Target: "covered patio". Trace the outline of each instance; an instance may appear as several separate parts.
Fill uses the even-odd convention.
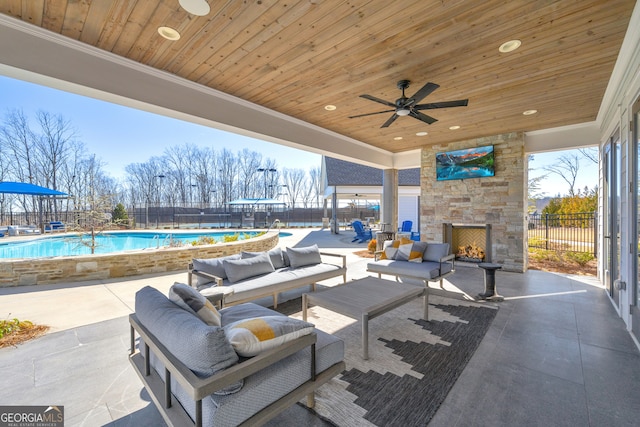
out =
[[[507,297],[480,348],[439,411],[431,425],[503,425],[526,424],[635,425],[640,418],[639,389],[640,287],[638,283],[638,152],[640,121],[640,3],[631,0],[508,2],[394,2],[375,0],[361,4],[311,1],[212,2],[208,16],[191,16],[174,0],[149,2],[106,2],[4,2],[0,7],[0,74],[382,169],[384,222],[397,228],[398,174],[403,169],[420,168],[420,231],[423,241],[443,241],[443,223],[492,226],[492,260],[503,265],[501,292]],[[601,147],[601,188],[609,188],[600,205],[606,210],[598,241],[619,234],[619,252],[611,265],[601,261],[599,272],[605,287],[570,277],[527,271],[526,202],[527,154],[589,145]],[[25,356],[20,368],[41,367],[40,382],[14,368],[9,393],[0,400],[11,404],[15,396],[31,396],[34,401],[56,397],[60,389],[84,390],[69,397],[73,423],[155,422],[153,405],[146,402],[134,377],[109,350],[122,344],[127,323],[120,317],[86,328],[51,336],[3,354],[2,366],[10,366]],[[485,146],[495,147],[495,177],[441,182],[436,177],[436,158],[441,152]],[[58,358],[56,368],[76,368],[88,348],[78,336],[96,345],[104,371],[122,381],[114,394],[112,376],[93,381],[95,399],[89,402],[81,382],[73,376],[57,376],[46,370],[62,341],[72,357]],[[475,293],[481,278],[477,269],[459,268],[451,283],[450,292]],[[22,294],[22,289],[3,289],[2,303]],[[349,274],[364,274],[355,260]],[[132,311],[130,304],[119,305],[120,313]],[[286,413],[284,421],[296,420],[296,414]],[[616,164],[619,174],[605,175]]]

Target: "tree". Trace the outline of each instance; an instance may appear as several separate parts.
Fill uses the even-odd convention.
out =
[[[114,209],[112,213],[112,222],[116,224],[128,225],[128,215],[126,210],[123,204],[122,203],[118,203]]]
[[[555,164],[543,167],[544,170],[559,176],[569,185],[569,196],[575,196],[575,185],[579,170],[580,170],[580,156],[574,153],[572,154],[566,154],[561,156]]]

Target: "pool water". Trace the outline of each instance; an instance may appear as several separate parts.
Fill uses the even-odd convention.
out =
[[[130,250],[153,249],[170,245],[170,241],[178,241],[185,245],[189,245],[200,237],[205,236],[214,238],[218,241],[223,241],[225,235],[228,236],[239,235],[239,240],[256,236],[258,232],[253,231],[243,232],[232,232],[182,233],[129,232],[107,233],[96,235],[96,243],[95,254],[117,253]],[[58,256],[88,255],[92,253],[89,245],[91,240],[88,234],[81,237],[70,235],[38,238],[33,240],[14,242],[0,242],[0,259],[19,258],[38,258]],[[280,233],[281,236],[291,234],[285,233]]]

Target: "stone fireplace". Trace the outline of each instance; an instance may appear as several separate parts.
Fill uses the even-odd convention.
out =
[[[443,241],[450,244],[451,252],[456,255],[456,259],[460,261],[480,263],[481,262],[492,262],[492,247],[491,224],[461,224],[445,223],[443,226]]]
[[[524,147],[524,134],[519,132],[482,137],[443,144],[436,144],[423,147],[421,153],[421,180],[420,213],[421,239],[430,242],[443,242],[448,240],[454,253],[465,243],[453,242],[453,232],[449,237],[442,224],[447,223],[458,226],[472,226],[486,232],[486,224],[491,224],[489,242],[486,237],[472,237],[470,244],[484,246],[485,260],[502,265],[504,271],[522,272],[527,270],[527,226],[526,222],[527,192],[527,157]],[[436,157],[439,152],[493,145],[495,157],[495,176],[491,177],[450,180],[437,180]]]

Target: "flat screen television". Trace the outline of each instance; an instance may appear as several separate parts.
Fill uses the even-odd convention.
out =
[[[436,172],[438,181],[464,179],[495,176],[494,161],[494,146],[479,147],[438,153],[436,155]]]

